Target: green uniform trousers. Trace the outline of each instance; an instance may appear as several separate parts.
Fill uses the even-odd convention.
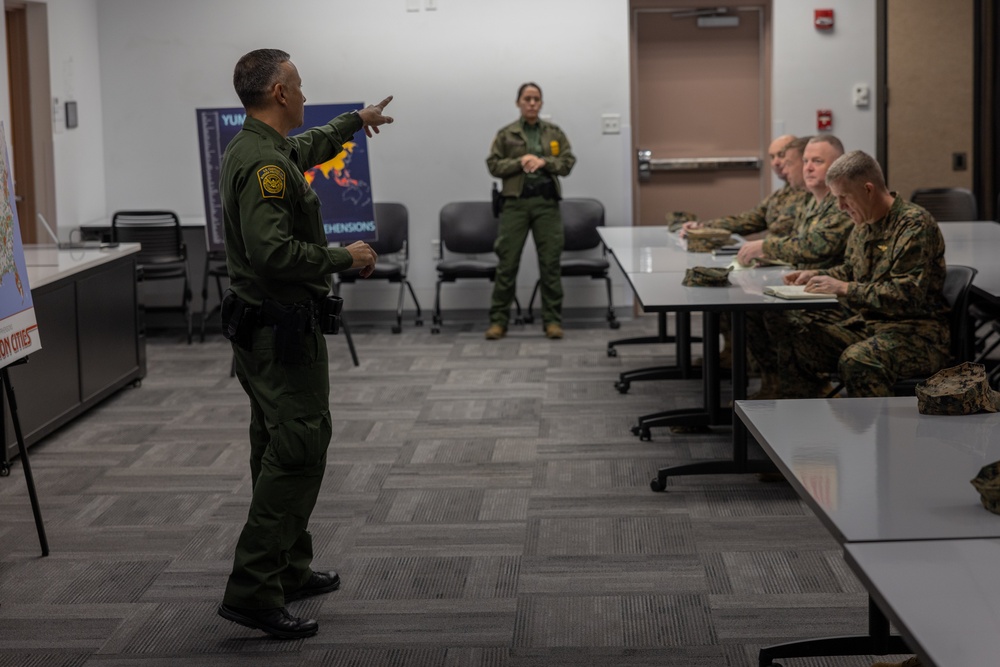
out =
[[[311,573],[312,541],[307,525],[318,496],[326,465],[326,454],[332,433],[329,405],[329,376],[327,347],[323,334],[317,331],[307,335],[305,361],[300,364],[282,364],[275,359],[273,330],[262,326],[254,333],[252,350],[248,351],[234,345],[237,377],[250,399],[251,417],[249,432],[253,493],[247,520],[237,543],[233,569],[226,588],[224,603],[238,608],[263,609],[283,607],[285,594],[296,590],[307,581]]]
[[[510,315],[510,306],[514,299],[516,288],[516,280],[523,248],[530,229],[537,249],[540,284],[542,324],[561,324],[561,314],[563,294],[560,272],[560,259],[564,244],[564,231],[557,201],[538,197],[523,198],[506,198],[501,216],[498,237],[493,247],[499,259],[490,308],[490,322],[506,328]]]
[[[836,370],[851,397],[891,396],[892,385],[899,379],[936,372],[947,363],[948,340],[935,328],[928,329],[906,324],[884,326],[882,331],[871,333],[861,322],[854,326],[844,326],[845,317],[849,312],[840,308],[831,310],[764,312],[747,320],[747,332],[752,354],[759,359],[763,370],[776,374],[780,384],[780,396],[787,398],[816,398],[827,381],[825,375]]]

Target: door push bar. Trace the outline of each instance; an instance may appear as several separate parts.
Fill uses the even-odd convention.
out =
[[[652,158],[652,151],[640,149],[637,153],[639,180],[643,182],[650,180],[652,171],[700,171],[746,169],[761,169],[761,159],[757,157],[686,158]]]

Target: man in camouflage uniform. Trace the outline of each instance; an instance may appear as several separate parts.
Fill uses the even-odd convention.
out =
[[[786,152],[789,145],[797,140],[793,135],[782,135],[774,140],[769,147],[768,154],[772,169],[779,178],[786,181],[785,185],[769,195],[754,208],[738,214],[701,222],[688,220],[682,227],[681,235],[689,229],[708,227],[724,229],[743,236],[764,232],[769,235],[784,236],[791,232],[796,218],[798,209],[808,202],[808,193],[805,189],[800,175],[793,175],[791,179],[785,167],[787,160]],[[799,161],[801,164],[801,148],[799,148]]]
[[[795,271],[783,277],[787,284],[805,285],[808,292],[836,295],[841,305],[837,311],[788,311],[787,326],[774,328],[774,350],[788,350],[788,363],[781,368],[781,393],[782,397],[814,397],[825,383],[820,375],[836,367],[850,396],[888,396],[897,378],[935,372],[948,363],[949,331],[946,315],[948,308],[942,292],[945,277],[944,242],[936,221],[928,212],[888,191],[879,165],[870,155],[855,150],[839,158],[827,171],[826,179],[841,211],[846,211],[856,226],[850,236],[843,263],[828,269]]]
[[[853,227],[851,220],[847,215],[840,213],[825,181],[826,170],[844,151],[842,143],[834,135],[818,135],[809,139],[803,150],[803,177],[806,188],[811,195],[811,199],[795,221],[791,233],[783,237],[769,236],[764,239],[746,242],[741,248],[737,257],[741,264],[748,265],[759,259],[784,262],[799,268],[824,268],[839,263],[847,243],[847,237]]]
[[[800,269],[831,267],[841,262],[848,237],[854,225],[849,216],[837,209],[836,201],[830,192],[825,179],[828,167],[844,152],[841,142],[831,134],[805,139],[799,149],[801,157],[797,166],[810,198],[808,205],[800,209],[793,234],[782,238],[770,237],[744,244],[737,259],[745,263],[770,259],[784,262]],[[786,313],[774,311],[755,311],[746,314],[748,349],[761,370],[761,388],[749,398],[755,399],[778,398],[779,377],[788,359],[773,356],[772,327],[782,327],[786,319]],[[786,149],[786,155],[795,157],[794,145]],[[787,171],[792,171],[795,166],[786,159]]]
[[[776,175],[786,181],[785,185],[772,193],[751,210],[734,215],[702,222],[688,221],[683,224],[681,231],[682,237],[688,230],[706,227],[724,229],[743,236],[764,234],[768,237],[781,238],[791,233],[795,223],[811,199],[810,193],[806,190],[802,172],[802,151],[806,141],[790,135],[782,135],[774,140],[769,147],[768,154],[772,169]],[[724,338],[725,345],[720,354],[720,365],[725,368],[731,367],[731,320],[725,312],[720,319],[720,332]]]

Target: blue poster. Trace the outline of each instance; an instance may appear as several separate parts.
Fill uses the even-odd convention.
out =
[[[344,147],[343,151],[331,160],[308,169],[304,175],[321,200],[323,221],[328,242],[348,243],[359,240],[368,241],[376,239],[376,235],[366,134],[360,130]],[[206,216],[207,243],[209,251],[224,251],[224,230],[219,179],[222,157],[226,147],[241,129],[246,114],[243,108],[197,109],[202,174]],[[307,129],[325,124],[338,115],[364,107],[359,103],[306,105],[303,125],[289,134],[293,136]]]
[[[27,272],[14,197],[14,188],[3,124],[0,122],[0,181],[2,189],[0,193],[0,367],[6,366],[17,360],[41,349]]]

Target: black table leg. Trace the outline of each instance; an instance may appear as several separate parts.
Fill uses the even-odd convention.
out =
[[[774,659],[822,656],[879,655],[913,653],[901,636],[891,634],[889,621],[869,596],[869,635],[827,637],[786,643],[762,648],[759,652],[759,667],[768,667],[775,664]]]

